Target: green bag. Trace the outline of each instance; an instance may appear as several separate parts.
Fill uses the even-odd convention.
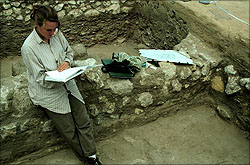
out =
[[[115,53],[115,51],[112,55],[112,59],[117,62],[124,63],[128,63],[128,66],[132,72],[135,72],[133,73],[140,71],[142,66],[142,60],[140,56],[129,56],[127,53],[123,52]]]

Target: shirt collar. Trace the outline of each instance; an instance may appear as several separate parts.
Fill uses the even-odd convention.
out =
[[[43,41],[36,31],[34,27],[32,34],[33,33],[34,38],[37,43],[39,44],[43,42]]]

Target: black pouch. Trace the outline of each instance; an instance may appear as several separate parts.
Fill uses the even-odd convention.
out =
[[[124,73],[130,73],[134,74],[134,73],[129,66],[129,64],[130,62],[126,60],[121,61],[123,62],[118,62],[115,60],[114,60],[109,64],[107,64],[102,67],[102,71],[105,73],[111,72]]]
[[[126,79],[134,77],[135,73],[128,67],[127,68],[128,62],[124,61],[123,63],[119,62],[118,62],[115,60],[109,60],[101,59],[102,62],[104,66],[102,67],[102,71],[105,73],[107,73],[111,76],[109,77],[117,78]]]

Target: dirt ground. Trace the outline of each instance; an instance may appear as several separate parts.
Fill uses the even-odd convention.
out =
[[[180,112],[173,116],[165,118],[161,118],[144,126],[127,129],[121,132],[117,135],[104,140],[97,143],[98,152],[103,163],[108,164],[249,164],[249,142],[245,137],[244,133],[233,125],[219,118],[210,107],[202,106],[196,106]],[[198,16],[203,18],[208,22],[212,22],[222,29],[222,33],[245,39],[249,39],[249,26],[230,16],[217,7],[220,6],[233,15],[249,23],[249,1],[218,1],[216,6],[213,4],[206,5],[202,4],[197,1],[183,2],[179,1],[178,3],[191,10]],[[112,52],[116,52],[124,51],[132,55],[138,55],[137,45],[131,42],[127,42],[122,44],[104,45],[97,45],[88,49],[89,56],[98,59],[111,57]],[[29,162],[31,164],[81,164],[70,149],[65,149],[35,161]],[[1,78],[11,76],[11,63],[22,59],[19,55],[15,57],[10,57],[1,60]]]
[[[202,4],[197,1],[183,2],[179,1],[178,3],[182,4],[183,5],[183,9],[190,10],[198,17],[202,18],[207,24],[211,23],[217,26],[221,30],[220,32],[226,35],[234,36],[236,38],[249,39],[249,25],[246,24],[241,21],[243,21],[249,24],[249,1],[247,0],[235,1],[217,0],[211,0],[211,2],[215,2],[217,3],[212,3],[208,5]]]
[[[244,133],[234,125],[220,119],[214,110],[205,106],[194,106],[196,107],[191,107],[185,111],[180,111],[175,115],[165,118],[161,118],[151,123],[145,125],[124,130],[117,135],[101,141],[97,143],[97,148],[101,159],[104,164],[249,164],[249,144],[245,137]],[[80,164],[80,162],[70,149],[66,149],[32,162],[32,164]]]

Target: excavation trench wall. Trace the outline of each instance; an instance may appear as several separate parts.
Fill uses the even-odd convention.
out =
[[[51,4],[56,7],[62,20],[62,30],[71,44],[83,44],[87,47],[99,43],[108,44],[118,40],[123,41],[130,39],[139,44],[143,44],[150,48],[184,50],[190,52],[187,56],[192,57],[195,65],[177,65],[170,63],[160,63],[161,67],[155,69],[149,68],[144,68],[131,79],[111,79],[108,74],[101,72],[100,68],[93,68],[76,80],[79,88],[87,104],[88,111],[93,122],[96,140],[99,140],[117,132],[122,129],[136,124],[140,125],[154,120],[161,116],[168,116],[193,104],[204,104],[211,105],[223,119],[233,122],[243,129],[249,129],[249,94],[250,79],[238,72],[234,65],[225,64],[223,59],[214,58],[212,54],[199,53],[194,46],[203,42],[191,34],[188,35],[188,26],[182,18],[176,16],[176,12],[172,8],[170,3],[160,2],[151,2],[143,1],[136,3],[127,0],[114,1],[64,1],[62,5],[58,2]],[[36,108],[30,101],[27,90],[26,72],[18,72],[25,67],[21,64],[17,64],[12,67],[16,71],[14,76],[2,80],[1,87],[1,110],[0,117],[1,125],[0,129],[1,137],[1,163],[14,162],[23,163],[29,159],[34,159],[58,150],[66,146],[63,140],[55,129],[53,124],[44,112]],[[27,16],[31,12],[29,1],[11,2],[1,2],[1,9],[3,10],[1,35],[3,42],[1,56],[20,55],[20,46],[33,27]],[[85,64],[97,64],[96,59],[89,59],[82,61],[76,59],[74,66]],[[5,42],[10,43],[15,42],[15,44],[7,44]],[[44,0],[45,4],[51,3]]]
[[[246,76],[249,77],[250,71],[250,59],[249,52],[250,48],[249,37],[249,33],[244,33],[244,31],[249,31],[249,25],[245,24],[230,16],[225,12],[217,7],[221,7],[219,3],[217,6],[210,4],[210,9],[214,14],[215,17],[220,17],[216,21],[217,23],[210,21],[213,15],[209,15],[203,14],[199,15],[194,11],[191,10],[188,6],[182,5],[179,3],[173,3],[173,7],[175,10],[178,16],[182,18],[186,21],[191,32],[195,33],[200,38],[207,43],[213,47],[223,52],[224,61],[230,64],[233,63],[242,76]],[[226,17],[224,19],[234,19],[230,23],[233,28],[224,29],[227,26],[223,26],[223,19],[222,17]],[[234,32],[238,30],[235,27],[236,26],[240,27],[245,30],[238,32]],[[204,6],[200,10],[204,9],[204,13],[207,12],[211,12]],[[247,2],[246,5],[250,5]]]
[[[86,0],[84,1],[71,1],[57,2],[55,3],[51,1],[37,1],[37,3],[27,3],[33,1],[26,1],[12,2],[10,1],[0,2],[2,11],[1,14],[1,51],[0,56],[3,57],[20,55],[20,49],[24,40],[32,30],[34,28],[34,24],[30,19],[30,14],[32,10],[32,5],[37,5],[42,4],[47,5],[49,4],[57,9],[61,22],[61,29],[71,44],[78,43],[83,43],[86,47],[94,45],[98,43],[104,44],[108,44],[118,39],[126,40],[128,39],[132,39],[138,42],[142,42],[151,47],[172,49],[174,45],[178,44],[188,34],[187,26],[183,19],[176,17],[175,12],[166,4],[161,5],[159,10],[159,3],[152,3],[150,8],[147,2],[142,1],[122,0],[110,0],[101,2],[93,0]]]

